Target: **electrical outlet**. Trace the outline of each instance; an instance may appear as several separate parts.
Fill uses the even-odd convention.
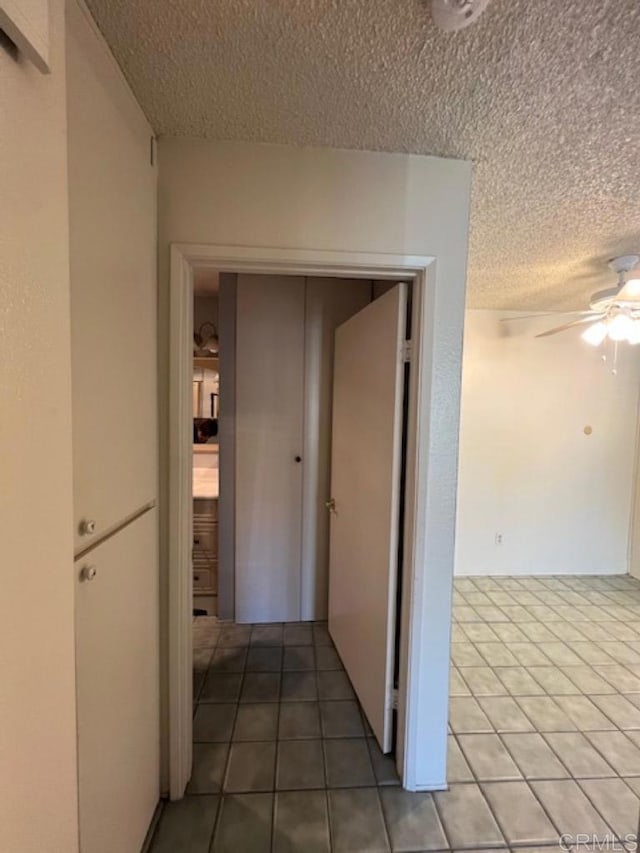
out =
[[[495,544],[498,545],[502,545],[503,540],[502,533],[496,532],[495,537]]]

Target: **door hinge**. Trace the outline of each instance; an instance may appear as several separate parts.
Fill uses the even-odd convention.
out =
[[[156,140],[155,136],[150,136],[150,166],[154,166],[156,162]]]
[[[411,361],[412,351],[412,340],[405,340],[402,345],[402,361],[406,363]]]
[[[390,700],[389,705],[392,710],[398,710],[398,688],[393,688],[390,693]]]

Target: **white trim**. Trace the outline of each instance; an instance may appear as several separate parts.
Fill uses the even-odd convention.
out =
[[[170,305],[170,351],[169,590],[169,771],[171,799],[181,798],[189,778],[191,762],[191,665],[191,605],[192,583],[190,560],[191,528],[191,445],[190,422],[191,386],[192,269],[205,267],[222,272],[334,276],[352,278],[412,280],[414,304],[412,338],[414,343],[409,408],[410,455],[408,460],[405,564],[403,574],[402,645],[399,700],[398,761],[404,788],[417,790],[416,765],[421,712],[438,723],[429,743],[437,745],[427,778],[444,778],[446,771],[446,721],[449,688],[420,696],[424,644],[423,627],[430,609],[423,580],[427,572],[433,577],[439,568],[430,565],[426,551],[425,520],[430,508],[427,501],[429,490],[430,409],[436,316],[434,258],[429,256],[191,244],[171,244]],[[442,688],[441,665],[439,661],[437,684]],[[438,724],[445,717],[444,729]],[[445,663],[448,671],[448,646]]]
[[[0,28],[14,44],[35,66],[43,74],[51,74],[51,44],[48,0],[40,0],[26,4],[20,0],[4,0],[0,5]]]
[[[417,792],[429,792],[447,790],[448,788],[448,784],[446,778],[444,780],[436,782],[431,782],[420,784],[415,786],[414,790]]]
[[[446,618],[450,621],[453,565],[448,578],[429,556],[427,550],[427,520],[429,513],[428,498],[432,490],[429,481],[429,467],[431,440],[430,420],[435,318],[436,272],[434,263],[425,269],[422,287],[413,290],[411,339],[412,354],[409,401],[409,425],[406,467],[408,472],[405,500],[405,535],[399,684],[398,739],[397,762],[403,769],[405,787],[411,790],[442,790],[447,783],[419,783],[417,778],[418,746],[421,734],[424,741],[425,720],[429,718],[429,777],[446,779],[446,754],[449,687],[449,652],[447,635],[446,655],[437,655],[428,664],[425,659],[430,644],[422,634],[431,607],[443,608],[442,598],[435,593],[442,583],[449,585],[449,605]],[[432,687],[427,696],[421,695],[421,686],[428,671]],[[442,686],[442,670],[446,670],[446,686]],[[428,585],[430,596],[425,594]]]
[[[171,249],[170,331],[170,356],[169,505],[168,568],[169,617],[168,646],[169,695],[169,791],[171,799],[181,799],[191,774],[192,754],[192,708],[193,704],[192,665],[192,612],[193,582],[191,566],[192,531],[192,401],[191,394],[193,346],[192,342],[193,330],[192,268],[183,253]]]
[[[237,295],[236,276],[221,276],[218,305],[218,331],[220,338],[220,348],[219,361],[220,399],[225,401],[220,410],[218,435],[219,457],[218,545],[217,615],[221,619],[232,619],[234,615],[235,591],[235,449],[236,337],[236,307]],[[234,279],[232,283],[226,279]]]
[[[281,274],[310,276],[314,275],[354,277],[373,279],[413,278],[421,274],[435,259],[428,256],[298,249],[174,243],[170,246],[172,255],[177,252],[191,267],[206,267],[213,270],[237,273]]]

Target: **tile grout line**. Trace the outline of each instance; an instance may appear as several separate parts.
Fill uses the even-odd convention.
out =
[[[214,849],[215,838],[219,826],[221,825],[224,802],[226,783],[231,761],[231,754],[233,743],[233,736],[235,732],[240,706],[240,701],[244,685],[246,669],[246,659],[248,656],[248,650],[245,657],[245,668],[241,673],[240,681],[238,689],[236,705],[233,724],[231,730],[230,740],[228,744],[224,770],[222,776],[220,787],[219,802],[218,810],[216,819],[210,842],[210,850]],[[218,638],[218,644],[222,635],[222,631]],[[217,652],[218,646],[215,647]]]
[[[270,848],[273,853],[276,843],[276,826],[278,793],[279,793],[277,786],[280,757],[280,721],[283,696],[285,653],[286,646],[284,642],[285,627],[283,623],[282,630],[282,642],[280,660],[281,665],[277,707],[276,718],[275,741],[275,753],[273,775],[273,797],[271,815],[271,840]]]
[[[502,837],[505,847],[509,848],[510,844],[502,827],[487,798],[486,797],[478,780],[476,772],[466,757],[464,751],[456,736],[456,742],[458,747],[466,761],[473,778],[473,782],[469,784],[474,784],[494,821]],[[445,836],[450,844],[450,848],[454,849],[451,839],[446,831],[445,825],[437,805],[437,792],[434,792],[433,798],[435,807],[444,829],[445,829]],[[496,846],[486,844],[483,842],[477,842],[478,846]],[[504,845],[498,845],[500,848]],[[450,790],[450,785],[447,789]]]
[[[218,827],[222,819],[223,803],[223,792],[224,780],[226,772],[226,768],[229,760],[231,741],[227,748],[227,753],[225,761],[225,767],[223,771],[215,818],[213,824],[209,841],[209,850],[212,851],[214,846],[214,841]],[[222,632],[222,629],[216,639],[216,643],[209,660],[209,667],[212,662],[218,647],[218,643]],[[231,737],[233,734],[233,729],[235,725],[235,714],[234,716],[234,722],[231,729]],[[209,671],[208,667],[206,676],[202,683],[203,688]],[[196,704],[196,711],[200,704],[199,700]],[[237,713],[237,704],[236,706],[236,715]],[[203,692],[201,688],[200,694]]]
[[[318,718],[320,730],[320,734],[322,738],[321,748],[322,758],[323,775],[325,786],[325,802],[327,821],[327,828],[329,839],[329,849],[331,852],[334,848],[334,833],[328,782],[328,775],[326,757],[324,746],[324,730],[320,702],[320,693],[319,672],[317,666],[318,661],[314,634],[312,629],[312,637],[314,653],[314,661],[316,665],[315,674],[316,694],[318,698]],[[328,633],[328,625],[326,629]]]

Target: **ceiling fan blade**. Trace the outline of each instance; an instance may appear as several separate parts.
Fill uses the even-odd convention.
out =
[[[589,317],[584,317],[580,319],[572,321],[556,327],[554,327],[535,336],[537,338],[553,335],[564,331],[575,326],[581,325],[594,322],[606,316],[605,314],[601,313],[599,314],[594,314]]]
[[[504,317],[500,318],[500,322],[510,322],[522,320],[533,319],[541,319],[553,316],[550,312],[548,313],[542,313],[526,315],[519,315],[511,317]]]
[[[541,319],[550,318],[556,316],[582,316],[600,314],[603,312],[590,310],[576,311],[548,312],[526,315],[519,315],[512,317],[506,317],[500,318],[500,322],[508,322],[531,319]]]

